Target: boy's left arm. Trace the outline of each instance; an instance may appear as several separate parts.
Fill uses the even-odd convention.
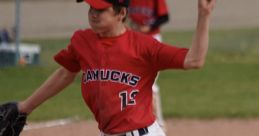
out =
[[[193,38],[192,44],[186,56],[184,63],[184,68],[187,69],[192,69],[201,68],[204,64],[208,49],[209,37],[209,26],[211,14],[214,8],[216,1],[217,0],[198,0],[198,19],[197,26],[195,34]]]

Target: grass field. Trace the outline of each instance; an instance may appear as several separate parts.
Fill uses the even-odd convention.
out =
[[[216,30],[211,32],[211,37],[209,53],[205,66],[202,70],[180,71],[165,71],[161,72],[158,82],[160,86],[164,113],[167,118],[175,117],[180,118],[200,118],[204,119],[219,118],[258,118],[259,116],[259,66],[259,28],[249,28],[251,29],[229,30]],[[0,69],[0,102],[4,102],[10,100],[22,100],[32,93],[58,66],[51,58],[57,51],[66,46],[69,41],[68,37],[63,39],[51,39],[39,40],[35,39],[23,41],[28,42],[37,43],[42,45],[41,62],[39,66],[33,66],[6,68]],[[81,118],[92,118],[91,114],[85,106],[81,97],[80,84],[80,77],[78,77],[75,83],[74,83],[57,96],[45,103],[30,116],[30,120],[45,120],[77,116]],[[192,32],[188,31],[181,31],[177,32],[169,32],[163,33],[165,42],[188,47],[191,41]]]

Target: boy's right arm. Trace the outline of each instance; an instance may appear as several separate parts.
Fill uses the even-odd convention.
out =
[[[30,113],[37,107],[45,101],[53,96],[57,94],[61,91],[71,83],[73,82],[77,74],[69,71],[63,67],[60,67],[35,91],[32,95],[25,100],[21,102],[19,102],[18,107],[18,108],[20,112],[29,114]]]

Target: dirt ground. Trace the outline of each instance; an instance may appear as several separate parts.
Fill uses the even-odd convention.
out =
[[[87,19],[87,13],[88,7],[84,4],[76,4],[73,0],[71,1],[65,0],[61,2],[57,0],[53,1],[51,0],[39,1],[35,2],[31,1],[23,1],[21,9],[21,33],[22,38],[42,38],[71,36],[74,30],[87,27],[88,26]],[[186,120],[172,119],[167,121],[167,132],[168,136],[259,136],[259,119],[251,120],[233,120],[223,119],[203,121],[199,120]],[[212,18],[211,25],[212,29],[217,28],[225,28],[223,29],[246,27],[259,27],[259,14],[258,10],[259,0],[218,0],[218,3]],[[21,136],[98,136],[99,132],[98,131],[96,122],[92,121],[79,121],[64,125],[56,126],[34,127],[46,123],[44,122],[39,124],[29,123],[28,127],[33,129],[26,129]],[[169,4],[170,16],[170,22],[162,28],[165,30],[193,29],[196,21],[196,1],[192,0],[167,0]],[[12,1],[0,2],[0,28],[6,27],[10,29],[14,25],[15,19],[15,1],[13,0]]]
[[[259,119],[255,120],[228,120],[224,119],[212,120],[187,120],[171,119],[166,121],[167,125],[167,136],[259,136]],[[84,121],[74,122],[66,125],[51,127],[47,127],[43,128],[41,127],[23,131],[22,136],[98,136],[100,135],[95,121],[90,120],[88,121]],[[40,124],[29,124],[29,128]],[[45,123],[40,123],[43,124]]]

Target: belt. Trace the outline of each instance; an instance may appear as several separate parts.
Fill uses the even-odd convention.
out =
[[[115,135],[117,134],[113,135],[104,134],[101,136],[143,136],[147,134],[148,134],[149,130],[148,132],[148,127],[144,127],[146,128],[141,128],[136,130],[130,131],[123,134],[121,134]]]

